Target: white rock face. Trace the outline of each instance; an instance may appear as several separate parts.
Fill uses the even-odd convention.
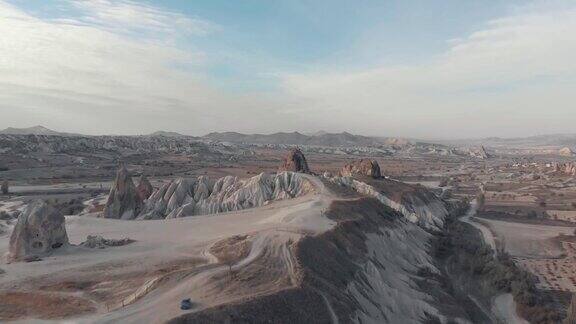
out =
[[[355,274],[354,279],[347,285],[345,295],[350,296],[357,302],[358,307],[350,322],[355,323],[421,323],[426,316],[437,317],[443,323],[448,322],[439,309],[434,293],[423,289],[417,284],[420,279],[419,270],[427,269],[433,273],[439,273],[430,250],[430,240],[433,236],[426,229],[440,229],[448,213],[443,202],[432,192],[420,187],[389,180],[366,180],[367,184],[352,177],[336,177],[327,179],[335,183],[352,189],[364,195],[372,197],[403,215],[404,219],[397,219],[393,226],[382,226],[366,235],[366,259],[360,263],[361,271]],[[457,323],[468,323],[463,320]]]
[[[298,173],[290,172],[284,172],[277,174],[271,174],[263,173],[257,176],[244,180],[231,176],[221,178],[214,182],[207,178],[202,176],[197,179],[188,179],[180,178],[166,184],[153,193],[146,202],[144,209],[138,218],[143,219],[152,219],[173,218],[197,215],[201,215],[239,210],[262,206],[268,202],[301,196],[313,191],[314,187],[307,179]]]
[[[36,257],[40,257],[49,254],[52,250],[57,249],[69,244],[68,238],[65,226],[65,219],[63,215],[53,207],[42,201],[37,201],[30,204],[19,217],[18,221],[13,230],[10,240],[8,259],[9,262],[22,261]]]
[[[400,226],[393,228],[380,228],[381,233],[367,235],[367,242],[369,259],[363,266],[364,279],[351,281],[346,290],[360,304],[360,310],[355,314],[354,323],[420,323],[425,314],[440,316],[439,311],[431,304],[433,297],[422,291],[414,283],[413,279],[420,268],[424,267],[434,271],[438,271],[433,264],[432,258],[427,252],[430,235],[420,227],[406,222]]]
[[[369,184],[359,181],[351,177],[335,177],[330,180],[336,183],[351,188],[362,194],[376,198],[385,205],[401,213],[411,222],[422,226],[426,228],[435,228],[439,229],[443,226],[445,217],[448,213],[442,201],[431,193],[425,197],[415,194],[407,194],[402,197],[402,201],[397,201],[392,199]]]

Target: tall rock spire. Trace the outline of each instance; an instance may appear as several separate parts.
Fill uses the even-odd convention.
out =
[[[142,208],[143,200],[136,189],[129,172],[124,165],[121,165],[117,173],[115,181],[112,187],[102,215],[104,218],[125,219],[134,219],[138,215]]]
[[[305,156],[299,148],[294,148],[289,151],[284,160],[282,165],[279,169],[279,171],[287,171],[307,173],[311,173],[306,160]]]

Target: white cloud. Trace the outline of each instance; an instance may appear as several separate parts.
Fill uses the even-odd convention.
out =
[[[124,31],[128,30],[139,31],[143,30],[156,32],[169,33],[182,32],[182,33],[198,35],[206,35],[217,28],[212,22],[197,18],[191,18],[182,14],[165,10],[140,2],[125,0],[70,0],[71,5],[85,14],[78,19],[79,21],[100,26],[118,31]]]
[[[64,1],[62,15],[56,18],[40,18],[0,0],[0,127],[42,124],[63,131],[94,133],[140,133],[163,129],[199,134],[215,130],[231,130],[254,132],[325,129],[331,131],[345,130],[368,134],[437,137],[455,137],[498,135],[515,135],[550,132],[571,132],[576,115],[573,104],[576,100],[576,61],[573,57],[576,50],[576,4],[551,5],[547,0],[544,6],[532,5],[507,16],[489,22],[476,32],[448,41],[449,50],[425,62],[409,65],[382,65],[359,71],[328,70],[316,73],[291,73],[277,76],[282,80],[282,91],[263,94],[231,94],[211,86],[199,71],[210,55],[187,43],[183,47],[181,40],[193,43],[197,37],[207,37],[220,29],[213,23],[134,1],[72,0]]]
[[[204,83],[202,74],[194,72],[202,62],[204,54],[187,50],[165,41],[166,38],[177,37],[182,25],[189,26],[196,33],[204,34],[203,24],[180,15],[128,1],[101,1],[72,1],[73,5],[83,9],[83,18],[42,19],[31,15],[5,2],[0,2],[0,127],[42,124],[60,130],[90,133],[113,133],[132,134],[167,129],[199,134],[212,130],[235,129],[247,131],[268,120],[272,121],[279,115],[272,101],[249,96],[229,95]],[[141,29],[148,36],[139,38],[127,35],[126,30]],[[263,120],[248,120],[242,117],[250,114],[257,115]]]
[[[530,134],[536,132],[555,132],[572,131],[572,123],[576,115],[573,104],[576,100],[576,94],[573,90],[576,80],[576,37],[576,6],[533,6],[528,10],[488,22],[484,28],[464,38],[449,41],[450,49],[437,57],[419,65],[395,66],[380,66],[360,71],[286,75],[285,88],[291,94],[310,104],[306,106],[318,118],[327,115],[354,130],[362,130],[377,134],[400,134],[408,136],[473,136]]]

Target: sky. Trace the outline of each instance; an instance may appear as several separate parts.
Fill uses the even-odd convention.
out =
[[[90,134],[144,134],[159,130],[201,135],[215,131],[237,131],[247,133],[345,131],[365,135],[444,139],[487,137],[491,136],[512,137],[558,133],[575,133],[576,99],[576,0],[379,0],[227,0],[162,1],[102,0],[0,0],[0,128],[41,125],[60,131]]]

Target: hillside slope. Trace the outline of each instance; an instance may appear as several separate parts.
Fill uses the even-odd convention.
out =
[[[230,321],[234,323],[418,323],[437,320],[447,321],[452,320],[469,321],[468,316],[461,306],[444,289],[435,276],[440,276],[430,252],[429,243],[433,235],[423,227],[411,221],[399,211],[394,210],[375,198],[363,197],[350,191],[346,195],[346,199],[335,200],[324,214],[338,225],[320,235],[308,235],[302,238],[292,250],[296,275],[294,284],[275,293],[242,299],[236,302],[208,308],[173,319],[169,323],[209,323]],[[404,193],[405,203],[409,205],[410,193]],[[441,220],[445,215],[441,213],[437,217]],[[437,200],[433,195],[427,197]],[[414,207],[406,205],[406,209]]]

